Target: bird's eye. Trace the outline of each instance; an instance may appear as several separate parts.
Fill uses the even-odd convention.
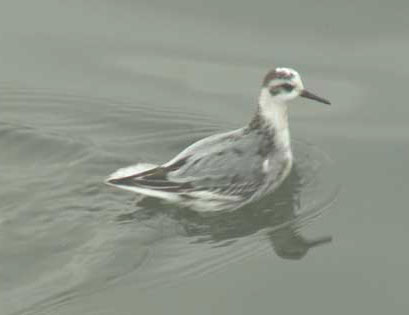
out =
[[[285,91],[290,92],[294,89],[294,86],[288,83],[285,83],[280,86],[285,90]]]
[[[280,86],[276,86],[269,89],[271,95],[274,96],[280,93]]]

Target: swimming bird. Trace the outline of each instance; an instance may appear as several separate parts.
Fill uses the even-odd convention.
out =
[[[161,165],[142,163],[117,170],[106,179],[106,184],[147,196],[154,197],[185,206],[197,211],[208,211],[231,210],[236,209],[250,202],[254,201],[275,190],[284,180],[290,172],[293,162],[293,156],[291,148],[287,110],[288,104],[299,96],[327,104],[331,102],[306,90],[297,71],[289,68],[275,68],[267,73],[263,81],[256,112],[249,123],[240,129],[207,137],[196,142],[189,146],[169,161]]]

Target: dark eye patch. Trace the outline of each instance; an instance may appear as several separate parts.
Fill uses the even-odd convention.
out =
[[[274,96],[280,93],[281,88],[280,86],[277,86],[270,88],[269,91],[272,96]]]
[[[290,92],[294,89],[294,86],[290,84],[286,83],[282,84],[281,86],[285,91]]]
[[[273,87],[269,89],[271,95],[274,96],[280,94],[283,90],[289,93],[290,92],[295,88],[294,86],[288,83],[284,83]]]

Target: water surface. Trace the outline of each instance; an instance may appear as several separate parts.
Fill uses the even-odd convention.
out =
[[[409,256],[406,252],[407,229],[406,192],[408,137],[405,85],[409,71],[406,15],[409,5],[395,0],[386,7],[365,0],[359,4],[308,2],[294,2],[170,1],[67,1],[0,1],[0,172],[0,314],[240,314],[278,312],[286,314],[403,313],[408,308],[405,275]],[[186,146],[202,137],[245,125],[254,111],[261,77],[274,65],[293,67],[300,71],[307,87],[332,101],[333,107],[298,100],[289,111],[296,164],[289,178],[275,194],[237,211],[206,216],[148,199],[136,205],[135,195],[105,186],[102,180],[115,169],[142,161],[165,162]]]

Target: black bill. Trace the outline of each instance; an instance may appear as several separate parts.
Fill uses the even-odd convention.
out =
[[[300,95],[300,96],[317,101],[323,103],[330,105],[331,103],[327,100],[316,95],[306,90],[303,90]]]

